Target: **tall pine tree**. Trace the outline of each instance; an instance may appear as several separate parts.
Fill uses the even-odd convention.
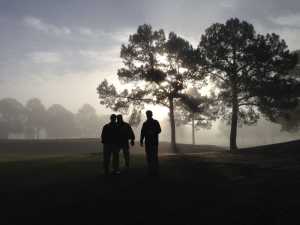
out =
[[[209,27],[202,36],[198,48],[201,53],[200,62],[202,73],[209,75],[212,81],[216,84],[219,89],[218,99],[223,107],[223,115],[229,119],[231,125],[230,140],[230,150],[235,151],[237,147],[236,139],[238,122],[250,125],[256,123],[259,117],[259,111],[270,117],[284,108],[294,107],[296,102],[294,96],[296,79],[292,78],[289,74],[290,69],[295,66],[297,59],[296,55],[290,53],[285,42],[277,34],[265,34],[267,35],[256,34],[253,26],[247,22],[235,18],[227,20],[225,24],[216,23]]]

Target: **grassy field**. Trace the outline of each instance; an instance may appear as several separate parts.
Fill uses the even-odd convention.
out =
[[[146,174],[143,150],[138,147],[133,148],[132,168],[129,172],[107,178],[103,176],[101,148],[95,139],[89,140],[69,140],[32,142],[28,141],[0,142],[0,197],[1,201],[0,224],[77,224],[225,224],[293,224],[297,223],[300,206],[300,141],[285,144],[246,149],[241,150],[239,154],[228,153],[225,149],[214,146],[198,146],[180,145],[181,154],[168,154],[168,143],[163,143],[160,147],[162,153],[160,157],[161,173],[159,178],[150,178]]]

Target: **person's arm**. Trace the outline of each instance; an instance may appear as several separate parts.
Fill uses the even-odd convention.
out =
[[[101,143],[104,143],[106,138],[106,128],[105,130],[106,126],[103,126],[101,134]]]
[[[143,144],[145,136],[145,123],[144,123],[141,130],[140,139],[140,145],[143,146]]]

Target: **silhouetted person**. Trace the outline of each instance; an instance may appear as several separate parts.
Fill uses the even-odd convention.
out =
[[[160,131],[161,133],[161,129],[160,125],[158,121],[153,119],[152,116],[153,116],[152,111],[148,110],[146,113],[147,119],[143,124],[141,131],[140,140],[140,145],[143,146],[144,140],[145,138],[145,148],[146,156],[148,167],[148,173],[151,175],[157,175],[158,173],[158,165],[159,167],[158,160],[158,152],[159,136]]]
[[[129,145],[128,141],[130,140],[130,144],[133,146],[134,144],[135,136],[133,131],[131,127],[128,123],[124,122],[123,119],[122,115],[118,115],[117,118],[117,125],[118,129],[117,142],[119,150],[122,150],[125,162],[126,169],[129,169],[130,163],[130,158]]]
[[[117,132],[116,114],[112,114],[110,118],[110,123],[107,124],[103,127],[101,135],[101,141],[103,144],[103,157],[104,171],[106,175],[108,175],[110,170],[111,155],[112,157],[113,155],[113,173],[119,173],[119,161],[118,148],[116,144],[116,141],[115,136]]]

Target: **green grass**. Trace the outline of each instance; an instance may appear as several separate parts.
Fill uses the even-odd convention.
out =
[[[288,224],[298,217],[298,212],[300,205],[300,153],[287,151],[274,154],[270,151],[245,151],[238,154],[232,154],[218,148],[199,147],[199,154],[161,155],[160,160],[161,173],[159,178],[148,177],[146,172],[144,154],[133,154],[131,162],[132,167],[129,173],[123,173],[119,176],[103,177],[102,162],[102,155],[96,151],[92,153],[65,151],[58,155],[58,148],[53,153],[29,154],[0,152],[1,206],[1,224],[99,224],[225,224]],[[192,153],[198,149],[194,146]],[[186,145],[181,149],[189,149]]]

